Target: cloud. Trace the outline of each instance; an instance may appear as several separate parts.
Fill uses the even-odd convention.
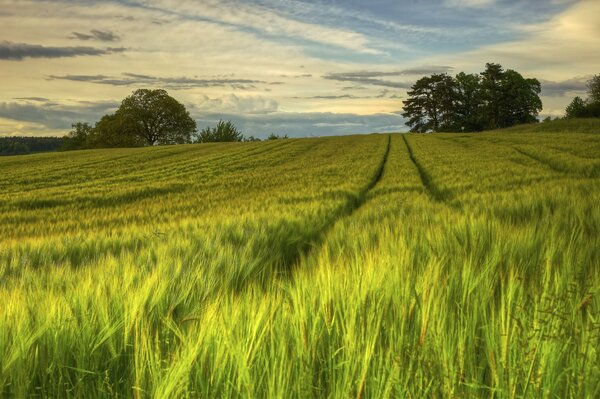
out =
[[[72,39],[85,40],[83,41],[93,40],[107,42],[112,42],[120,40],[119,36],[110,31],[103,31],[93,29],[95,30],[91,30],[89,34],[82,33],[76,32],[72,32],[73,36]]]
[[[467,7],[472,8],[479,8],[493,5],[495,2],[495,0],[445,0],[444,2],[447,6],[463,8]]]
[[[421,67],[392,71],[357,71],[351,72],[329,73],[323,76],[324,79],[355,83],[360,84],[379,86],[394,88],[406,89],[411,87],[413,83],[377,79],[383,77],[392,77],[412,75],[427,75],[439,73],[445,73],[449,72],[454,68],[447,66],[427,66],[425,67]]]
[[[323,99],[327,100],[350,99],[370,99],[393,98],[402,98],[395,94],[391,94],[391,91],[387,89],[382,89],[378,94],[370,96],[358,96],[350,94],[330,95],[319,95],[304,97],[295,96],[289,98],[298,99]],[[345,88],[343,89],[347,89],[349,88]],[[351,89],[355,88],[350,88]]]
[[[221,98],[207,98],[198,102],[198,105],[188,106],[191,114],[197,121],[199,127],[216,124],[220,120],[230,120],[246,134],[266,138],[270,133],[287,134],[292,137],[321,136],[360,133],[404,131],[404,121],[399,112],[364,115],[349,113],[323,113],[319,112],[299,113],[279,111],[277,102],[271,99],[252,97],[225,96]],[[35,102],[20,103],[12,102],[0,102],[0,133],[5,134],[34,135],[64,134],[70,129],[72,123],[80,121],[94,123],[103,115],[112,112],[118,107],[118,103],[105,101],[95,102],[80,101],[49,106]]]
[[[205,95],[201,96],[197,102],[191,107],[199,112],[217,112],[243,114],[266,114],[278,111],[279,107],[279,103],[272,99],[268,99],[258,96],[238,96],[234,94],[230,94],[215,98],[211,98]]]
[[[13,99],[18,100],[26,100],[31,101],[42,102],[46,103],[51,101],[47,98],[41,97],[18,97]]]
[[[230,79],[222,78],[204,79],[185,77],[160,77],[148,75],[129,73],[124,73],[120,77],[116,77],[103,75],[50,75],[47,79],[54,80],[63,80],[101,84],[116,86],[155,86],[172,89],[185,89],[215,87],[223,87],[228,86],[236,89],[245,90],[255,88],[255,84],[269,84],[269,82],[259,80],[245,79]],[[280,85],[282,82],[273,82]]]
[[[161,11],[169,15],[175,15],[180,19],[209,21],[242,30],[249,30],[271,38],[285,38],[298,39],[322,45],[332,46],[362,54],[381,54],[382,52],[370,46],[368,38],[361,33],[338,27],[333,27],[313,22],[305,22],[292,15],[286,15],[279,10],[276,11],[269,7],[256,2],[233,0],[204,0],[200,8],[196,0],[181,0],[175,3],[169,0],[147,0],[142,4],[136,2],[137,6],[157,11]]]
[[[569,93],[576,92],[585,92],[587,89],[587,81],[594,75],[589,75],[585,76],[581,76],[561,81],[540,80],[542,88],[542,95],[546,96],[550,96],[554,97],[563,96]]]
[[[335,113],[315,112],[305,113],[279,112],[264,114],[245,115],[216,113],[197,113],[193,115],[197,121],[199,126],[214,125],[221,119],[230,120],[246,135],[265,138],[271,133],[280,134],[286,134],[292,137],[323,136],[380,132],[390,132],[407,131],[399,111],[391,113],[382,113],[367,115],[360,115],[352,113]]]
[[[66,129],[70,128],[72,123],[83,121],[92,123],[100,119],[102,115],[112,112],[118,108],[119,104],[111,101],[99,101],[95,102],[85,101],[80,101],[69,103],[63,103],[53,102],[49,100],[44,101],[42,99],[25,102],[0,102],[0,118],[10,119],[15,121],[30,122],[45,126],[51,129]]]
[[[53,58],[74,57],[87,55],[92,56],[104,55],[116,52],[120,52],[126,50],[123,48],[113,48],[101,49],[90,47],[47,47],[40,45],[2,41],[0,44],[0,60],[13,60],[20,61],[26,58]]]
[[[413,85],[407,82],[398,82],[387,80],[377,79],[369,77],[357,75],[357,73],[331,73],[323,76],[324,79],[345,82],[351,82],[359,84],[388,87],[391,88],[396,88],[405,89],[409,88]]]

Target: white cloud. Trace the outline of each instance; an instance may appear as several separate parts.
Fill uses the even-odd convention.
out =
[[[258,96],[240,96],[233,94],[229,94],[218,97],[212,98],[206,95],[201,95],[193,106],[200,112],[220,112],[227,113],[250,114],[264,114],[278,111],[279,107],[278,102],[272,99],[265,98]]]
[[[237,28],[251,29],[257,32],[275,37],[285,37],[305,40],[324,45],[328,45],[366,54],[379,54],[379,51],[370,47],[368,39],[362,34],[346,29],[334,28],[318,24],[305,22],[281,15],[269,8],[254,4],[250,5],[242,1],[204,0],[200,3],[188,0],[175,3],[167,0],[147,0],[142,3],[155,10],[167,10],[171,13],[176,12],[180,17],[191,18],[203,18],[216,22],[227,24]]]
[[[445,0],[445,4],[448,6],[455,7],[472,7],[477,8],[482,7],[489,6],[495,3],[495,0]]]

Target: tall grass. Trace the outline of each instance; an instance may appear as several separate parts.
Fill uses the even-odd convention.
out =
[[[278,142],[101,151],[32,156],[27,162],[12,158],[0,159],[0,384],[1,393],[11,396],[90,397],[357,397],[600,397],[600,207],[600,180],[578,165],[597,162],[600,136],[591,133],[556,135],[490,133],[481,135],[377,135]],[[560,151],[563,167],[551,167],[556,151]]]

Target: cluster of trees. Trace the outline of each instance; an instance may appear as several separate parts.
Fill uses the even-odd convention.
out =
[[[407,94],[409,98],[405,101],[403,116],[408,119],[407,125],[411,127],[411,132],[468,132],[502,128],[520,124],[537,122],[537,117],[542,108],[542,103],[539,97],[541,86],[537,79],[528,79],[512,69],[504,70],[500,64],[488,63],[484,71],[479,74],[467,74],[462,72],[453,77],[446,74],[435,74],[419,79]]]
[[[64,141],[63,138],[57,137],[0,137],[0,156],[5,155],[21,155],[33,153],[58,151],[62,146]]]
[[[118,110],[113,114],[103,116],[93,127],[87,123],[76,123],[72,125],[73,129],[64,139],[63,150],[70,150],[91,148],[130,147],[191,143],[254,141],[261,141],[253,136],[245,137],[234,125],[231,121],[226,122],[221,120],[215,128],[207,127],[198,132],[196,124],[183,105],[173,98],[164,90],[139,89],[123,100]],[[271,134],[268,140],[286,138]]]
[[[566,118],[593,118],[600,117],[600,74],[594,76],[587,82],[588,94],[588,98],[583,99],[577,95],[565,110]]]
[[[66,139],[63,149],[68,150],[86,148],[121,147],[127,147],[148,146],[170,144],[181,144],[191,142],[192,134],[196,132],[196,123],[191,117],[183,105],[173,98],[164,90],[139,89],[123,100],[118,110],[113,114],[105,115],[93,127],[86,123],[76,123]]]

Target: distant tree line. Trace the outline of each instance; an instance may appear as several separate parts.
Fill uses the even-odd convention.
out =
[[[600,118],[600,74],[599,74],[592,77],[587,83],[588,92],[587,90],[588,97],[585,100],[578,96],[573,99],[573,100],[565,110],[566,118]]]
[[[0,137],[0,156],[9,155],[21,155],[33,153],[58,151],[62,146],[65,140],[61,137]]]
[[[542,108],[542,103],[539,97],[541,86],[537,79],[528,79],[512,69],[504,70],[500,64],[487,63],[485,70],[479,74],[467,74],[462,72],[453,77],[446,74],[435,74],[419,79],[408,93],[408,98],[405,102],[403,116],[409,120],[405,123],[411,127],[411,132],[472,132],[509,127],[517,124],[534,123],[538,121],[537,117]]]

